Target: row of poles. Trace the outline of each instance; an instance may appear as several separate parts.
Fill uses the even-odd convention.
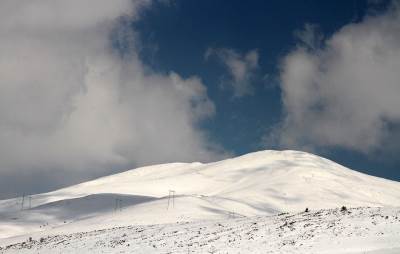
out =
[[[168,210],[175,207],[175,190],[169,190],[168,198],[167,209]],[[26,196],[23,192],[21,206],[21,211],[25,209],[24,205],[26,200],[28,200],[29,208],[30,210],[32,203],[32,197],[30,196]],[[114,210],[115,212],[120,211],[122,211],[122,206],[123,200],[118,198],[116,199],[115,200],[115,206]],[[236,213],[234,212],[230,212],[229,215],[229,217],[233,217],[234,218],[236,217]]]
[[[175,192],[174,190],[170,190],[168,194],[168,202],[167,211],[170,207],[174,208],[175,206]],[[24,210],[26,200],[28,200],[28,209],[31,209],[32,205],[32,197],[30,196],[26,196],[24,192],[22,195],[21,207],[21,211]],[[120,211],[122,211],[122,199],[118,198],[116,198],[115,201],[115,205],[114,210],[115,212]]]
[[[175,190],[169,190],[168,199],[167,210],[175,207]],[[25,206],[25,203],[28,199],[28,209],[30,209],[32,204],[32,197],[30,196],[26,196],[24,192],[22,196],[21,206],[21,210],[24,210]],[[118,198],[116,199],[115,200],[115,206],[114,211],[122,211],[122,204],[123,200]]]
[[[169,190],[168,198],[167,209],[168,210],[175,207],[175,190]],[[116,199],[115,200],[115,205],[114,210],[115,212],[120,211],[122,211],[122,204],[123,200],[118,198]]]

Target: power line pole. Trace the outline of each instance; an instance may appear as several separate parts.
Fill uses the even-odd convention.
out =
[[[170,206],[171,203],[173,208],[174,208],[175,200],[175,190],[169,190],[168,200],[168,204],[167,209],[168,210]]]
[[[24,208],[24,207],[25,193],[23,193],[22,197],[21,210],[21,212]]]
[[[117,199],[119,198],[115,199],[116,203],[115,204],[115,212],[119,210],[122,211],[122,199]]]

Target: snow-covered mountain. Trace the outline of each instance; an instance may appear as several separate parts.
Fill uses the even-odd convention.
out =
[[[276,215],[283,212],[298,213],[308,208],[313,211],[344,206],[351,207],[400,207],[400,183],[356,172],[331,161],[308,153],[293,151],[263,151],[208,164],[197,163],[172,163],[139,168],[50,192],[26,197],[22,206],[22,198],[4,200],[0,201],[0,246],[24,240],[30,235],[41,236],[70,233],[133,225],[145,225],[243,217]]]

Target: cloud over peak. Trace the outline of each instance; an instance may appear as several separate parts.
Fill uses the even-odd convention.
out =
[[[384,140],[391,135],[393,130],[388,126],[400,123],[400,18],[399,7],[395,6],[385,13],[377,16],[367,16],[363,21],[345,26],[323,42],[321,46],[316,45],[318,35],[310,35],[313,31],[308,26],[300,38],[306,38],[291,53],[284,57],[281,68],[281,85],[286,116],[279,129],[271,135],[277,135],[280,143],[284,146],[300,147],[309,145],[327,147],[342,147],[364,152],[382,149]]]
[[[258,67],[258,62],[259,56],[257,50],[252,50],[244,54],[241,54],[232,49],[225,48],[221,48],[217,49],[210,48],[206,51],[205,58],[207,59],[212,56],[216,56],[220,61],[226,68],[229,74],[230,78],[224,82],[232,88],[234,97],[240,97],[254,93],[252,83],[256,71]]]
[[[120,25],[118,17],[125,16],[132,20],[136,20],[143,8],[148,7],[150,1],[67,0],[49,1],[1,1],[0,6],[0,121],[0,171],[2,181],[9,181],[22,173],[27,175],[45,171],[47,176],[60,176],[66,172],[78,178],[117,168],[172,161],[216,160],[225,154],[198,126],[200,121],[213,116],[215,110],[213,102],[208,98],[206,88],[198,77],[183,78],[173,72],[167,75],[158,74],[142,63],[135,51],[135,45],[131,45],[130,57],[121,59],[111,47],[110,32],[125,28]],[[135,33],[119,33],[130,38],[123,41],[136,43]],[[0,188],[0,192],[13,191]]]

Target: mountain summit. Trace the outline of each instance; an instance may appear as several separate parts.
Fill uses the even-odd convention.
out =
[[[284,212],[300,212],[307,208],[311,211],[320,209],[337,208],[342,206],[351,207],[363,207],[400,206],[400,183],[356,172],[327,159],[308,153],[296,151],[276,151],[268,150],[248,154],[234,158],[206,164],[200,163],[171,163],[138,168],[86,182],[51,192],[25,197],[23,203],[21,198],[0,201],[0,238],[16,236],[50,229],[55,232],[66,230],[77,232],[83,228],[94,229],[128,225],[141,225],[182,222],[211,219],[260,215],[272,215]]]

